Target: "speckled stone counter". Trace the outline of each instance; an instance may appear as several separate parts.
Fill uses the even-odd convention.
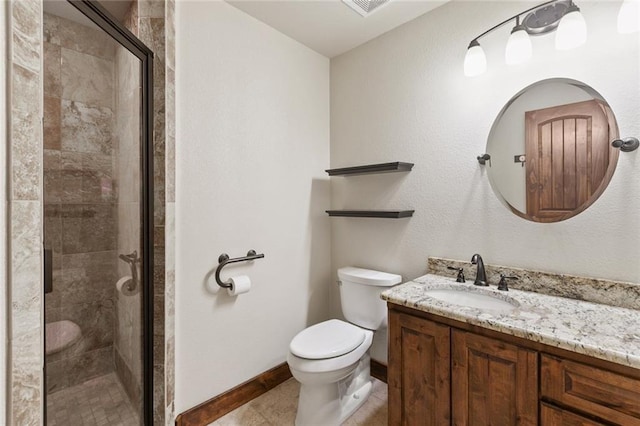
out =
[[[428,274],[385,291],[382,295],[383,299],[392,303],[471,324],[518,337],[640,369],[640,311],[520,290],[498,291],[496,287],[476,287],[471,282],[463,283],[456,283],[454,278]],[[430,297],[426,293],[429,289],[460,289],[487,294],[518,305],[513,310],[507,311],[474,308],[446,302]]]

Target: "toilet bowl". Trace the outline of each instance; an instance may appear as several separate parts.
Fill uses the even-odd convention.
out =
[[[365,402],[371,393],[372,385],[369,350],[373,341],[374,331],[386,324],[386,306],[379,296],[382,291],[390,286],[400,283],[402,277],[398,275],[358,268],[350,267],[338,270],[343,313],[349,322],[333,319],[314,325],[303,330],[294,337],[290,344],[287,359],[293,377],[301,383],[295,426],[329,426],[341,424]]]

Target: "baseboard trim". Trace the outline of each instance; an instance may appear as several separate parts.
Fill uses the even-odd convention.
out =
[[[237,408],[261,395],[292,377],[291,373],[287,364],[283,363],[243,383],[228,391],[198,405],[180,414],[176,419],[176,426],[204,426],[214,421]]]
[[[371,375],[377,379],[387,383],[387,366],[375,360],[371,359],[370,364]]]

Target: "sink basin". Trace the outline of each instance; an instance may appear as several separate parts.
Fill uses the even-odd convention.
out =
[[[463,289],[434,289],[426,291],[426,295],[445,302],[457,305],[486,310],[494,310],[507,311],[512,310],[518,307],[519,303],[515,301],[509,301],[487,294],[474,292]]]

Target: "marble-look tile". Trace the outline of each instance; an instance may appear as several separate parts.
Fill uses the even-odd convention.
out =
[[[61,70],[61,51],[60,46],[50,43],[44,42],[44,70],[43,74],[44,86],[44,95],[47,97],[51,97],[60,99],[62,95]]]
[[[57,34],[60,46],[67,49],[109,60],[113,60],[117,43],[103,31],[60,17],[58,17],[59,22],[57,30]]]
[[[11,130],[12,198],[16,200],[40,200],[42,173],[41,167],[42,161],[42,125],[41,121],[42,112],[40,108],[42,96],[40,89],[39,76],[18,65],[14,64],[12,68],[12,77],[11,94],[12,98],[11,113],[12,121]]]
[[[35,201],[12,201],[11,206],[11,270],[12,284],[11,299],[12,315],[11,330],[14,337],[39,329],[41,321],[41,302],[42,278],[41,273],[42,243],[41,225],[42,221],[41,204]]]
[[[165,305],[164,295],[163,293],[159,295],[154,295],[154,299],[153,316],[154,323],[153,324],[154,330],[154,334],[164,335],[164,327]]]
[[[122,357],[117,347],[114,351],[114,363],[116,372],[125,391],[131,403],[134,407],[139,407],[142,400],[142,376],[140,375],[135,376]]]
[[[69,376],[66,370],[67,362],[63,358],[52,362],[48,361],[50,357],[47,357],[46,370],[46,388],[47,395],[69,387]]]
[[[640,284],[637,284],[551,273],[504,266],[485,264],[488,283],[498,284],[501,273],[510,276],[518,276],[517,280],[509,281],[510,288],[585,301],[632,309],[640,309]],[[428,269],[430,273],[445,276],[455,276],[457,272],[448,270],[446,266],[451,266],[464,269],[468,280],[475,276],[476,267],[468,262],[432,257],[428,258]]]
[[[374,426],[387,426],[388,412],[388,408],[387,399],[382,399],[372,394],[365,403],[342,424],[345,426],[357,426],[361,425]]]
[[[166,202],[165,229],[165,267],[167,271],[175,271],[175,202]],[[173,297],[172,293],[166,292],[167,297]]]
[[[97,349],[65,360],[66,365],[64,368],[68,377],[69,386],[73,386],[85,382],[90,379],[110,373],[114,371],[113,360],[113,346],[108,346],[103,348]]]
[[[164,410],[165,405],[164,392],[164,367],[163,363],[158,365],[154,365],[153,369],[154,379],[153,411],[153,425],[162,425],[164,422],[165,413]]]
[[[63,237],[63,253],[67,254],[114,250],[116,249],[115,215],[114,206],[111,204],[96,204],[90,205],[82,204],[64,204],[61,206]]]
[[[80,326],[82,332],[82,336],[77,344],[64,351],[64,358],[76,357],[97,349],[113,346],[114,338],[114,303],[112,299],[104,299],[87,303],[82,303],[71,305],[66,305],[63,298],[61,315],[65,319],[72,321]]]
[[[165,360],[165,396],[166,406],[165,425],[173,424],[175,413],[174,398],[175,400],[175,338],[173,334],[169,335],[167,332],[165,339],[166,339]]]
[[[12,348],[11,383],[11,390],[10,395],[12,408],[10,425],[39,425],[42,400],[42,349],[41,331],[38,326],[27,332],[19,335],[14,335]]]
[[[175,302],[175,271],[171,270],[166,270],[165,289],[165,333],[168,335],[174,335]]]
[[[141,356],[142,352],[141,339],[142,334],[141,319],[141,292],[131,295],[125,295],[121,293],[117,293],[116,307],[117,319],[117,327],[115,333],[115,345],[118,350],[121,357],[131,371],[133,376],[137,377],[141,377],[142,373],[142,367]]]
[[[117,205],[118,223],[117,236],[118,252],[127,254],[136,251],[140,254],[142,253],[140,245],[140,203],[121,203]],[[121,274],[125,274],[130,275],[130,268],[123,262],[119,262],[119,267]]]
[[[166,202],[175,202],[175,87],[173,82],[175,81],[175,73],[173,69],[167,68],[167,83],[165,89],[166,108],[165,127],[165,172]]]
[[[262,415],[260,411],[250,404],[244,404],[244,405],[208,425],[209,426],[238,426],[242,425],[247,426],[271,426],[272,424]]]
[[[300,384],[294,380],[289,380],[277,386],[277,392],[268,392],[251,401],[251,405],[266,418],[269,423],[276,425],[286,425],[284,424],[294,425]]]
[[[165,296],[165,277],[166,272],[165,261],[165,251],[164,247],[155,247],[153,255],[154,255],[154,273],[153,277],[154,285],[154,296]]]
[[[61,193],[60,198],[63,203],[107,203],[114,202],[116,197],[113,175],[113,156],[94,153],[80,153],[64,151],[61,154]]]
[[[44,148],[52,150],[60,150],[61,146],[61,100],[58,98],[49,97],[45,96],[44,101],[44,126],[43,130]]]
[[[69,100],[81,102],[87,105],[105,107],[112,109],[114,102],[114,62],[64,48],[61,48],[61,68],[62,96],[63,100]]]
[[[42,22],[40,17],[42,13],[42,3],[38,0],[11,1],[11,14],[13,31],[12,44],[12,59],[13,63],[21,66],[36,74],[41,70],[40,62],[41,57],[40,46]]]
[[[171,0],[165,2],[165,53],[166,65],[168,68],[175,69],[175,2]]]
[[[139,418],[140,408],[131,405],[115,373],[111,372],[49,395],[47,399],[47,426],[132,426],[141,424]]]
[[[60,203],[62,190],[62,163],[60,151],[45,149],[44,152],[43,164],[44,180],[44,202],[52,204]]]
[[[165,11],[165,4],[164,0],[138,0],[138,4],[139,16],[141,17],[162,18],[164,21]]]
[[[76,304],[93,302],[112,298],[118,276],[116,272],[117,253],[111,251],[85,253],[62,255],[62,280],[61,287],[62,307],[68,307]]]
[[[43,25],[44,29],[43,34],[43,38],[44,42],[59,46],[60,46],[60,33],[59,29],[60,23],[60,19],[63,19],[57,16],[45,13],[43,15]]]
[[[66,151],[92,153],[111,154],[113,150],[113,141],[114,119],[113,113],[111,109],[106,107],[96,107],[90,106],[81,102],[66,100],[63,99],[61,105],[61,148]]]

